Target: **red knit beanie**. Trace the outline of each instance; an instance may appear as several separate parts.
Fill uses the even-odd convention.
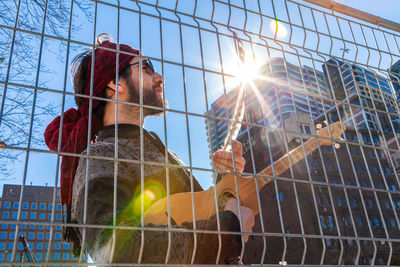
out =
[[[97,116],[95,112],[101,102],[100,100],[92,100],[92,107],[90,111],[90,98],[82,97],[79,109],[71,108],[53,120],[47,127],[44,134],[46,144],[50,150],[78,154],[87,148],[89,131],[90,133],[90,141],[93,141],[99,130],[102,126],[102,119]],[[90,96],[91,87],[93,83],[92,96],[97,97],[105,97],[105,90],[107,85],[110,81],[115,79],[117,71],[122,71],[129,63],[135,55],[139,55],[139,51],[126,44],[122,44],[118,45],[106,39],[100,46],[94,50],[94,62],[91,54],[86,75],[87,84],[84,90],[85,95]],[[62,156],[61,171],[61,202],[69,206],[72,200],[72,189],[76,171],[79,161],[79,157],[71,156]],[[60,129],[60,122],[63,117],[61,140],[59,145]],[[93,80],[91,79],[92,69],[92,64],[94,65],[93,76]],[[91,113],[91,124],[89,129],[89,114]],[[118,69],[117,68],[117,58],[119,58]],[[124,53],[117,53],[119,51]]]

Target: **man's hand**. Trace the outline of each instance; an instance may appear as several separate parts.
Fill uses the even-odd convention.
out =
[[[240,207],[241,213],[242,232],[252,232],[252,227],[254,226],[255,222],[255,214],[250,208],[242,206]],[[238,208],[238,203],[237,199],[233,198],[229,198],[225,206],[224,210],[229,210],[231,211],[240,219]],[[248,242],[249,235],[244,235],[244,242]]]
[[[221,170],[228,171],[234,171],[234,166],[232,158],[232,151],[227,151],[219,150],[214,153],[214,163],[216,168]],[[235,162],[236,172],[243,172],[244,167],[246,162],[242,156],[242,144],[236,140],[232,140],[232,149]]]

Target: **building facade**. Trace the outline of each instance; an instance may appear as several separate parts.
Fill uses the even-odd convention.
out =
[[[13,262],[20,262],[23,246],[18,237],[23,234],[32,252],[32,256],[39,262],[60,262],[61,267],[63,262],[72,262],[77,261],[72,254],[72,245],[68,243],[63,242],[62,231],[62,227],[56,224],[62,223],[62,206],[59,201],[60,197],[60,189],[58,188],[43,186],[24,186],[22,202],[20,201],[20,197],[22,188],[21,185],[4,185],[3,192],[0,202],[0,212],[1,224],[0,234],[0,265],[5,266],[1,262],[11,262],[14,249],[15,253]],[[25,254],[22,259],[27,263],[28,259]]]
[[[396,96],[397,100],[400,101],[400,60],[399,60],[391,66],[388,71],[390,79],[392,83]]]

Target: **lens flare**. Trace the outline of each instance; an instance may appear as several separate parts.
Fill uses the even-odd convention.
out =
[[[281,38],[285,38],[287,36],[288,32],[286,28],[282,23],[275,19],[276,20],[271,20],[270,24],[270,28],[272,32],[273,32],[276,37]]]
[[[152,204],[166,196],[166,191],[163,184],[158,181],[153,180],[149,180],[144,183],[144,189],[142,192],[142,188],[140,185],[136,188],[133,199],[131,207],[134,216],[138,218],[141,217],[142,203],[143,205],[144,213]]]

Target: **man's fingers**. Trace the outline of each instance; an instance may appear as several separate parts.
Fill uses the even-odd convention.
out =
[[[235,140],[232,140],[232,151],[236,154],[237,154],[241,156],[242,154],[243,146],[242,148],[242,143],[239,142]]]

